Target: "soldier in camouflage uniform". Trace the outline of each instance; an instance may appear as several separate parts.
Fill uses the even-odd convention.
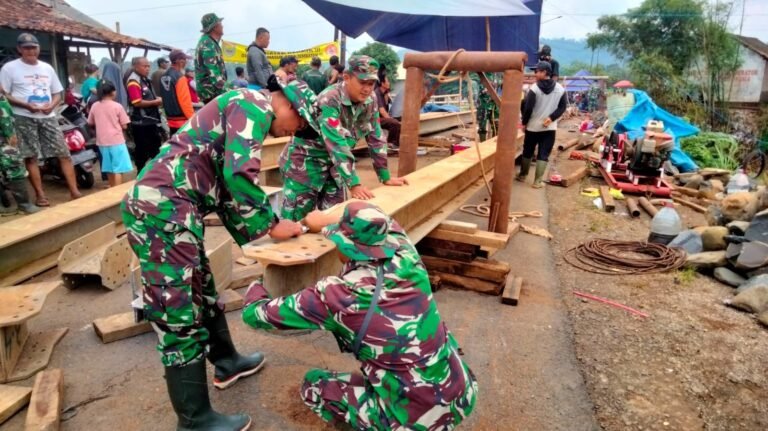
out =
[[[379,208],[366,202],[355,201],[347,205],[340,220],[318,212],[311,214],[306,221],[312,231],[326,224],[323,234],[336,244],[344,265],[339,276],[324,277],[313,286],[286,297],[270,299],[263,285],[254,282],[247,291],[243,319],[248,325],[261,329],[324,329],[332,332],[343,352],[352,352],[362,364],[359,373],[345,373],[314,369],[306,374],[301,393],[304,402],[325,421],[347,423],[357,430],[451,430],[472,412],[476,401],[477,385],[474,375],[459,356],[457,343],[442,320],[432,295],[427,272],[417,252],[402,228]]]
[[[374,196],[360,181],[355,169],[355,158],[352,151],[360,139],[366,139],[378,178],[384,185],[397,186],[408,184],[406,179],[391,176],[387,166],[387,143],[382,137],[377,103],[372,96],[374,85],[378,78],[378,62],[367,56],[354,56],[349,59],[349,67],[343,74],[344,80],[328,88],[319,95],[318,100],[320,135],[308,129],[306,134],[297,134],[281,154],[279,165],[284,178],[282,217],[292,220],[302,220],[313,208],[326,209],[345,200],[347,191],[356,199],[369,199]]]
[[[18,142],[14,127],[13,115],[11,107],[4,95],[0,93],[0,193],[4,193],[5,189],[9,190],[16,200],[16,208],[3,206],[0,202],[0,215],[13,215],[20,211],[29,214],[37,212],[41,209],[30,202],[26,181],[27,173],[24,163],[17,146]]]
[[[212,12],[203,16],[201,20],[203,34],[199,40],[196,48],[195,77],[197,85],[196,90],[201,100],[206,104],[232,87],[227,81],[227,74],[220,44],[223,31],[222,19]]]
[[[144,313],[159,337],[158,349],[164,366],[170,399],[179,418],[179,429],[244,430],[251,424],[248,415],[222,415],[212,410],[208,396],[204,355],[215,365],[214,385],[221,390],[243,377],[256,373],[265,362],[262,353],[241,356],[234,347],[204,249],[204,216],[215,211],[236,242],[241,245],[267,234],[276,239],[286,239],[301,233],[301,224],[286,220],[279,221],[273,213],[267,197],[258,182],[261,146],[268,133],[274,136],[288,136],[307,124],[315,126],[312,113],[314,94],[304,83],[296,82],[274,92],[243,89],[230,91],[220,96],[196,113],[161,149],[159,154],[143,169],[121,207],[129,241],[140,263],[143,289]]]
[[[499,111],[498,107],[487,90],[488,89],[483,88],[480,93],[478,100],[477,118],[478,124],[478,131],[480,142],[487,140],[487,125],[490,121],[492,130],[494,130],[496,126],[496,121],[499,116]]]

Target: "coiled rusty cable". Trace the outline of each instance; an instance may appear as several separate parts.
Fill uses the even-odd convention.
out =
[[[594,239],[569,250],[565,255],[565,260],[571,265],[588,272],[606,275],[624,275],[661,273],[679,268],[685,263],[686,255],[684,250],[677,248],[672,248],[659,244],[635,241],[619,241],[604,239]]]

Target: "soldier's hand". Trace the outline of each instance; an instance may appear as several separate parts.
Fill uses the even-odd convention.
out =
[[[298,236],[302,234],[302,227],[300,223],[295,222],[285,219],[279,221],[270,231],[269,234],[272,239],[280,241],[289,239],[293,237]]]
[[[18,143],[18,137],[15,135],[8,138],[8,144],[13,147],[16,147]]]
[[[350,190],[352,197],[356,199],[364,200],[368,200],[374,198],[375,196],[368,188],[362,185],[356,185],[358,186],[353,186]]]
[[[384,182],[383,184],[387,186],[398,186],[409,185],[409,184],[408,180],[404,177],[394,177]]]
[[[316,210],[311,212],[305,217],[304,222],[310,232],[316,233],[321,231],[324,227],[332,223],[335,223],[339,221],[338,216],[334,216],[323,212],[324,211]]]

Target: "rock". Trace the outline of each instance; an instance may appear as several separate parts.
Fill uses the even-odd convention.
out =
[[[764,286],[768,286],[768,275],[759,275],[754,277],[749,278],[744,284],[740,285],[736,291],[736,294],[739,294],[754,287]]]
[[[764,275],[768,274],[768,266],[766,266],[759,268],[759,269],[747,272],[746,275],[748,279],[762,275]]]
[[[694,268],[698,270],[705,269],[709,269],[726,266],[728,262],[727,260],[725,251],[713,251],[711,252],[705,252],[689,255],[686,257],[686,266]]]
[[[763,211],[755,215],[744,235],[749,241],[759,241],[768,242],[768,211]]]
[[[757,241],[744,243],[740,254],[736,262],[736,266],[738,269],[751,270],[763,267],[768,263],[768,244]]]
[[[725,240],[724,237],[730,233],[728,227],[718,226],[709,227],[701,233],[701,240],[705,251],[710,251],[725,250],[728,245]]]
[[[724,225],[726,221],[723,215],[720,207],[716,205],[709,206],[705,215],[707,223],[711,226],[715,226]]]
[[[768,311],[765,311],[758,315],[758,321],[762,324],[768,327]]]
[[[731,263],[735,265],[738,258],[743,248],[743,244],[739,243],[733,243],[729,244],[726,250],[726,257]]]
[[[736,272],[724,267],[719,267],[714,270],[714,277],[723,283],[733,287],[737,287],[744,283],[748,280]]]
[[[734,235],[744,236],[746,232],[750,225],[750,222],[744,221],[733,221],[727,224],[727,228],[728,228],[730,233]]]
[[[757,212],[758,206],[758,199],[757,194],[748,192],[739,192],[726,196],[721,202],[720,209],[725,223],[738,220],[741,221],[751,221]]]
[[[697,174],[692,176],[685,182],[685,186],[686,188],[690,188],[696,190],[698,190],[701,184],[704,180],[703,176]]]
[[[768,310],[768,285],[759,285],[746,290],[736,295],[731,302],[730,305],[745,311],[753,313],[762,313]]]
[[[684,249],[689,254],[696,254],[704,251],[701,235],[694,230],[684,230],[667,245],[670,247],[676,247]]]

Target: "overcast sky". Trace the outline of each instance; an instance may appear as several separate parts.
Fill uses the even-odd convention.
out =
[[[193,48],[199,36],[200,19],[203,14],[213,12],[224,18],[224,39],[245,44],[252,42],[256,27],[264,26],[269,29],[272,35],[270,50],[298,50],[331,40],[333,36],[333,27],[300,0],[222,0],[216,1],[188,0],[185,4],[178,0],[171,0],[161,3],[156,0],[133,0],[123,3],[100,0],[67,0],[70,4],[113,29],[116,21],[120,21],[121,31],[125,34],[186,49]],[[596,20],[600,15],[622,13],[629,8],[638,6],[643,0],[581,0],[577,1],[545,0],[542,21],[541,38],[570,38],[579,39],[596,30]],[[741,19],[741,5],[746,3],[746,16],[743,26],[743,34],[768,42],[768,0],[738,0],[732,30],[737,32]],[[348,42],[349,49],[353,50],[372,40],[366,34]]]

